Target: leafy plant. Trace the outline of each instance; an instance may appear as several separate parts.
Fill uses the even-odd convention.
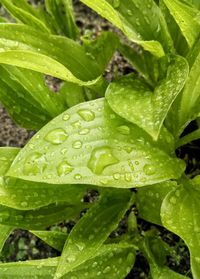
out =
[[[0,99],[10,114],[21,126],[38,131],[23,149],[7,147],[0,148],[0,251],[11,231],[16,227],[28,230],[62,253],[61,257],[12,263],[0,263],[0,278],[20,278],[24,276],[30,278],[125,278],[133,267],[137,251],[141,251],[149,263],[150,269],[149,278],[189,278],[184,274],[176,273],[167,266],[167,258],[172,252],[168,244],[161,239],[158,229],[151,229],[141,234],[133,208],[137,207],[138,217],[158,226],[166,228],[183,239],[190,251],[191,271],[194,279],[200,279],[200,245],[199,241],[200,223],[199,211],[200,189],[199,175],[191,179],[185,173],[186,164],[175,155],[176,148],[200,137],[199,129],[182,137],[185,129],[192,121],[198,119],[200,96],[199,84],[200,68],[200,21],[199,17],[200,1],[196,0],[142,0],[80,0],[85,4],[115,25],[126,37],[108,32],[102,33],[96,40],[86,36],[80,37],[73,14],[71,1],[63,0],[45,1],[45,11],[40,4],[36,9],[25,0],[11,1],[1,0],[4,7],[18,23],[0,23]],[[116,78],[109,84],[102,74],[117,48],[138,72]],[[88,210],[68,234],[50,231],[45,228],[61,221],[77,217],[81,211]],[[45,83],[44,74],[61,79],[62,83],[57,93],[51,91]],[[127,229],[125,233],[113,238],[109,235],[117,229],[119,223],[123,218],[127,219]],[[97,190],[99,195],[95,202],[86,203],[83,198],[87,190]]]

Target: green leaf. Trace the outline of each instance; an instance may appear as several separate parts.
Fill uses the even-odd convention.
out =
[[[83,86],[80,86],[76,84],[68,82],[65,82],[62,86],[60,90],[59,89],[59,93],[63,101],[66,105],[66,107],[71,107],[78,104],[87,101],[85,100],[86,98],[85,91]]]
[[[127,210],[131,205],[131,192],[127,190],[116,190],[112,189],[105,192],[98,203],[91,208],[84,216],[74,227],[70,233],[65,244],[58,266],[54,279],[59,278],[71,271],[75,268],[94,256],[97,252],[100,247],[109,236],[111,232],[115,229]]]
[[[47,11],[52,17],[54,20],[54,24],[55,24],[54,28],[56,28],[58,34],[62,34],[66,36],[75,40],[79,34],[79,30],[76,25],[74,16],[73,11],[72,1],[70,0],[45,0],[45,4]]]
[[[200,30],[200,26],[196,19],[197,16],[199,12],[196,8],[188,5],[180,1],[176,0],[163,0],[169,11],[179,26],[189,46],[192,47],[194,44],[199,35]]]
[[[190,64],[191,69],[186,83],[184,89],[175,101],[169,113],[166,124],[176,137],[178,138],[181,134],[185,128],[192,120],[196,119],[199,113],[200,93],[199,87],[200,77],[200,71],[199,67],[200,59],[200,39],[197,43],[187,57]]]
[[[46,32],[49,33],[49,31],[48,29],[42,21],[41,21],[31,13],[24,9],[24,6],[20,7],[19,7],[13,3],[16,1],[8,0],[1,0],[1,2],[8,12],[18,21],[36,28],[42,31],[42,32]],[[20,1],[23,6],[24,2],[24,1],[18,0],[19,3]]]
[[[60,202],[43,207],[33,210],[19,210],[4,206],[0,205],[0,223],[4,225],[26,229],[31,230],[44,229],[48,226],[60,222],[64,220],[68,220],[73,217],[77,216],[84,207],[84,204],[78,206],[76,205],[70,205],[64,202]],[[23,204],[27,203],[25,200]]]
[[[176,182],[168,181],[161,183],[153,185],[152,185],[138,189],[137,193],[136,194],[136,204],[138,211],[139,217],[148,221],[149,222],[157,224],[162,226],[162,224],[160,216],[160,211],[162,203],[167,194],[176,187]]]
[[[158,142],[154,142],[143,130],[119,117],[112,112],[103,98],[93,101],[83,103],[71,108],[51,121],[37,133],[21,151],[14,161],[7,175],[27,180],[55,184],[90,184],[105,187],[109,187],[130,188],[153,184],[171,179],[180,177],[184,169],[184,165],[183,161],[171,157],[164,152],[169,152],[173,146],[173,142],[170,135],[164,129]]]
[[[2,178],[8,170],[10,167],[10,166],[14,159],[17,155],[20,150],[19,148],[11,147],[0,147],[0,177]]]
[[[0,224],[0,255],[1,253],[1,252],[4,246],[5,241],[6,241],[10,234],[13,228],[10,226],[8,226]]]
[[[173,48],[171,39],[169,34],[167,30],[166,24],[160,10],[153,0],[147,1],[134,0],[126,1],[120,1],[116,3],[110,0],[80,0],[94,10],[102,16],[112,23],[122,31],[131,41],[135,42],[140,45],[146,50],[150,52],[155,56],[160,57],[164,55],[164,52],[162,46],[168,51]]]
[[[109,279],[114,273],[116,279],[121,279],[126,277],[134,263],[135,257],[135,252],[132,246],[123,244],[119,244],[117,245],[104,245],[100,248],[97,256],[89,260],[71,273],[63,277],[63,279],[73,278],[73,276],[81,279],[85,279],[85,275],[89,279],[93,279],[97,277],[101,279]],[[4,279],[12,279],[13,277],[16,279],[21,279],[23,275],[23,277],[33,279],[37,278],[40,279],[49,279],[53,278],[59,258],[47,258],[49,259],[39,260],[26,261],[14,263],[0,263],[0,276]]]
[[[163,225],[168,229],[174,233],[178,235],[184,240],[190,251],[191,265],[192,272],[194,279],[198,279],[200,276],[200,243],[199,239],[200,231],[199,203],[200,199],[200,190],[199,183],[187,180],[182,182],[185,183],[176,189],[171,191],[166,197],[163,202],[161,209],[161,217]]]
[[[0,24],[0,46],[1,50],[0,55],[0,63],[8,64],[21,67],[26,68],[54,76],[61,79],[83,85],[90,85],[96,83],[101,73],[100,73],[98,65],[91,57],[87,56],[83,46],[80,45],[72,40],[67,38],[50,35],[25,25],[15,24]]]
[[[32,233],[42,240],[55,249],[59,251],[62,251],[63,248],[66,240],[69,234],[56,231],[29,231]]]
[[[123,77],[109,86],[106,92],[106,99],[113,110],[122,117],[144,129],[148,133],[156,140],[157,140],[162,126],[168,112],[173,102],[185,84],[189,70],[188,65],[186,60],[180,56],[175,56],[172,60],[167,70],[167,73],[165,78],[159,82],[154,91],[145,83],[134,76],[130,75]]]

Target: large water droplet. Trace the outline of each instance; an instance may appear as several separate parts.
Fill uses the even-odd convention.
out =
[[[154,166],[150,165],[151,164],[147,164],[145,165],[144,165],[143,169],[145,174],[148,175],[153,175],[155,172],[156,171]]]
[[[45,140],[53,144],[60,144],[64,142],[68,137],[68,135],[62,128],[58,128],[56,129],[55,129],[51,131],[45,136]]]
[[[93,173],[97,174],[101,174],[105,168],[111,165],[115,164],[119,162],[117,158],[112,154],[112,150],[108,147],[105,146],[103,147],[96,148],[92,151],[90,159],[88,163],[88,166]]]
[[[45,159],[44,155],[38,152],[37,152],[30,154],[27,158],[24,164],[24,166],[23,170],[24,174],[29,175],[35,175],[39,173],[43,173],[47,165],[46,159]]]
[[[91,121],[93,121],[95,117],[95,113],[93,111],[85,109],[81,109],[83,110],[79,110],[78,113],[82,118],[84,120],[88,122]]]
[[[74,168],[66,161],[64,161],[60,163],[57,168],[57,172],[59,176],[63,176],[68,174],[73,171]]]

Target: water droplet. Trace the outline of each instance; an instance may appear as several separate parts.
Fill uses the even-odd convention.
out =
[[[62,156],[63,155],[67,153],[68,149],[67,148],[63,148],[61,151]]]
[[[69,114],[65,113],[62,118],[64,121],[65,121],[69,120],[70,116]]]
[[[89,133],[89,129],[86,128],[79,131],[80,136],[81,135],[85,135]]]
[[[45,140],[53,144],[60,144],[64,142],[68,137],[68,135],[62,128],[58,128],[56,129],[55,129],[51,131],[45,136]]]
[[[175,197],[171,197],[170,200],[171,203],[175,205],[177,201]]]
[[[131,182],[132,180],[132,174],[130,173],[125,173],[124,177],[127,182]]]
[[[101,174],[105,168],[111,165],[116,164],[119,162],[117,158],[112,154],[112,150],[108,147],[104,146],[104,147],[95,148],[92,152],[88,163],[88,167],[93,173],[97,174]]]
[[[45,159],[44,155],[38,152],[36,152],[31,154],[30,154],[27,158],[24,164],[24,169],[23,167],[24,174],[29,175],[35,175],[39,173],[42,173],[45,169],[47,165],[46,159]]]
[[[68,174],[73,171],[74,168],[66,161],[64,161],[60,163],[57,168],[57,172],[59,176],[63,176]]]
[[[96,262],[95,261],[92,265],[93,268],[97,267],[98,263]]]
[[[104,275],[105,274],[111,271],[111,267],[109,266],[107,266],[103,271]]]
[[[21,202],[21,206],[24,207],[28,206],[28,203],[24,201],[25,202]]]
[[[74,262],[76,259],[77,258],[73,255],[69,255],[71,256],[68,256],[67,261],[70,262]]]
[[[133,15],[132,11],[129,9],[128,8],[127,13],[130,17],[131,16]]]
[[[154,166],[150,165],[151,164],[146,164],[145,166],[144,164],[143,170],[146,175],[153,175],[155,172],[156,171]]]
[[[113,176],[113,177],[115,180],[119,180],[120,178],[120,173],[115,173]]]
[[[79,174],[75,174],[74,177],[76,180],[79,180],[83,177]]]
[[[119,132],[120,133],[123,135],[129,135],[130,133],[130,127],[129,127],[125,125],[120,125],[122,126],[117,127],[117,129]]]
[[[81,109],[83,110],[79,110],[78,113],[82,118],[84,120],[88,122],[91,121],[93,121],[95,117],[95,113],[93,111],[85,109]]]
[[[80,149],[82,146],[82,142],[80,141],[75,141],[72,146],[72,147],[76,149]]]

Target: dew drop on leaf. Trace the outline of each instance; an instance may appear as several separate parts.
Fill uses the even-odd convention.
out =
[[[145,166],[144,164],[143,170],[146,175],[153,175],[155,172],[156,171],[154,166],[150,165],[151,164],[146,164]]]
[[[79,174],[75,174],[74,177],[76,180],[79,180],[83,177]]]
[[[88,122],[93,121],[95,118],[95,113],[93,111],[85,109],[82,109],[78,111],[78,113],[81,117],[82,119]]]
[[[62,119],[65,121],[69,120],[70,116],[70,115],[66,113],[66,114],[63,115]]]
[[[109,266],[107,266],[103,271],[104,275],[105,274],[111,271],[111,267]]]
[[[125,125],[120,125],[122,126],[117,127],[117,129],[119,132],[120,133],[123,135],[129,135],[130,133],[130,128],[129,127]]]
[[[47,165],[46,159],[45,159],[44,155],[38,152],[36,152],[31,154],[27,157],[27,158],[24,164],[24,166],[23,170],[24,174],[29,175],[35,175],[39,173],[42,173],[45,169]]]
[[[81,135],[85,135],[89,133],[89,129],[86,128],[79,131],[80,136]]]
[[[74,168],[66,161],[64,161],[60,163],[57,168],[57,172],[59,176],[63,176],[69,174]]]
[[[104,146],[104,147],[95,148],[92,152],[90,158],[88,162],[88,167],[93,173],[97,174],[101,174],[105,168],[111,165],[116,164],[119,162],[117,158],[112,154],[112,150],[108,147]]]
[[[51,131],[46,135],[44,139],[49,142],[56,145],[61,144],[68,138],[68,134],[61,128],[56,128],[58,129],[55,129]]]
[[[75,141],[72,146],[74,149],[80,149],[82,146],[82,142],[80,141]]]

